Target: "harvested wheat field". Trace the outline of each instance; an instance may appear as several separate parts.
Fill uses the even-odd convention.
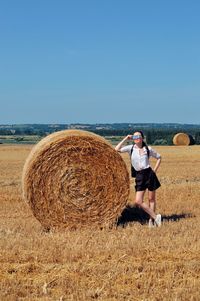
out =
[[[161,153],[163,160],[158,175],[162,185],[157,194],[157,209],[164,217],[163,226],[159,228],[149,229],[144,215],[133,207],[133,179],[131,179],[132,190],[129,201],[130,206],[123,214],[118,223],[112,228],[101,228],[89,226],[85,228],[72,231],[66,230],[50,232],[45,232],[40,224],[34,216],[29,206],[22,200],[21,177],[24,163],[31,150],[32,146],[0,145],[0,152],[0,293],[0,300],[75,300],[79,301],[90,300],[143,300],[147,301],[160,300],[188,300],[200,300],[200,241],[199,237],[200,221],[200,146],[190,146],[154,147]],[[123,156],[129,168],[129,159],[127,155]]]

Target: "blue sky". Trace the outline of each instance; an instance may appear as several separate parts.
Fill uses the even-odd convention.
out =
[[[103,123],[126,122],[156,122],[200,123],[200,1],[194,0],[171,0],[165,1],[157,0],[41,0],[0,0],[0,107],[0,123]]]

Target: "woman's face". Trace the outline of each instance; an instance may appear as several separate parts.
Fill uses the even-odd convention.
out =
[[[141,133],[139,132],[135,132],[133,135],[133,137],[134,143],[139,144],[141,143],[143,139]]]

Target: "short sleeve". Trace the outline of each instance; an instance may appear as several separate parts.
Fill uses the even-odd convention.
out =
[[[150,156],[157,159],[161,158],[161,155],[153,149],[151,147],[147,147],[149,148]]]
[[[124,153],[127,152],[130,154],[131,154],[132,145],[128,145],[123,147],[120,149],[120,152]]]

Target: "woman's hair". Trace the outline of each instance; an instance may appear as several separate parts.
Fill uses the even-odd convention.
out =
[[[142,143],[142,147],[145,147],[147,151],[148,159],[150,155],[150,152],[148,146],[144,141],[143,139]],[[141,135],[144,140],[144,133],[140,130],[138,131],[137,132],[141,134]]]

